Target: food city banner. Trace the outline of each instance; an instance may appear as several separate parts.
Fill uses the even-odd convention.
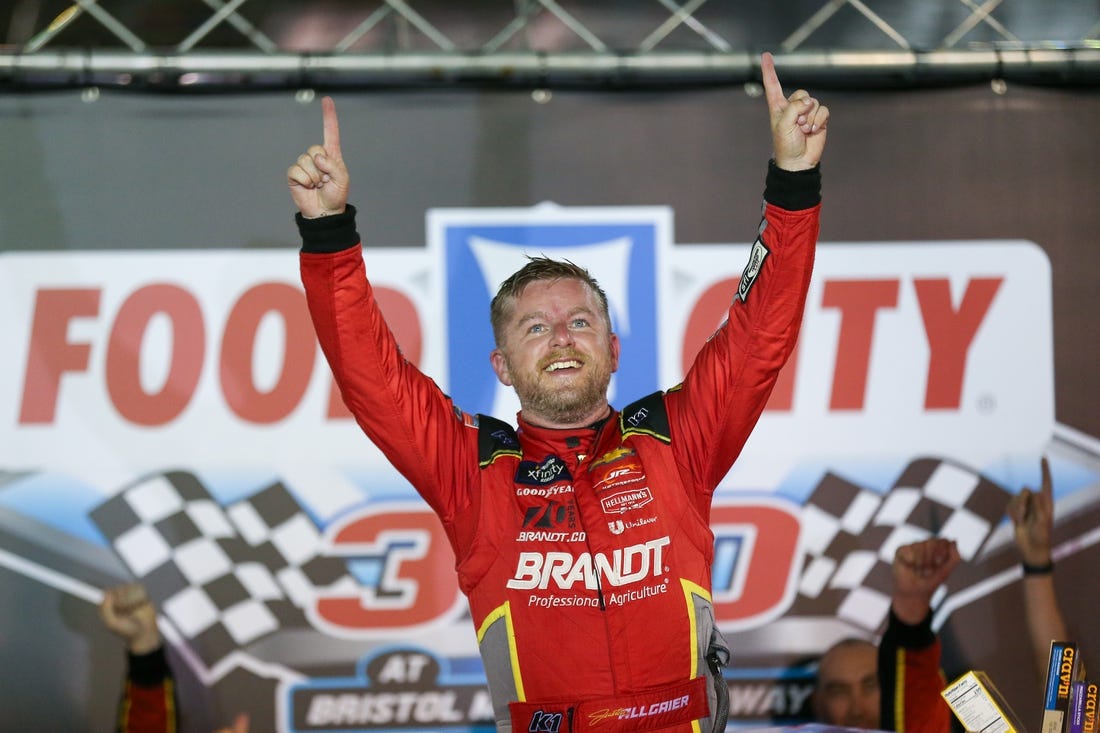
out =
[[[161,610],[165,632],[201,683],[216,690],[237,669],[270,679],[276,728],[287,732],[340,728],[485,727],[491,713],[465,604],[453,577],[453,556],[435,517],[361,433],[341,403],[311,330],[292,251],[182,251],[6,254],[0,259],[0,316],[11,344],[1,358],[8,380],[0,399],[9,466],[0,500],[7,511],[55,530],[69,543],[104,548],[117,559],[120,575],[144,582]],[[735,640],[730,674],[735,719],[758,722],[804,715],[809,670],[794,662],[851,633],[873,636],[883,623],[889,600],[889,561],[896,546],[935,534],[954,538],[970,563],[992,549],[1009,492],[1054,435],[1052,358],[1049,348],[1009,371],[1020,330],[1051,344],[1050,279],[1047,258],[1033,242],[1006,241],[821,245],[798,346],[746,450],[715,496],[715,608],[720,629]],[[535,252],[584,262],[606,288],[625,356],[611,388],[615,404],[678,382],[700,344],[719,324],[749,254],[747,243],[677,244],[667,207],[537,207],[526,209],[441,209],[427,212],[427,248],[367,248],[368,270],[403,351],[468,411],[512,415],[519,405],[488,369],[488,303],[499,282]],[[530,529],[573,532],[552,507]],[[23,557],[44,575],[65,572],[42,557]],[[942,607],[973,588],[948,586]],[[768,642],[779,622],[783,643]]]
[[[256,730],[485,730],[490,708],[472,629],[439,522],[356,428],[340,401],[305,312],[282,170],[319,132],[319,110],[292,98],[49,95],[0,98],[4,169],[0,213],[0,705],[13,729],[108,730],[122,682],[122,649],[95,616],[103,587],[139,579],[155,598],[179,689],[184,731],[207,733],[246,709]],[[1037,481],[1039,455],[1051,458],[1056,486],[1055,552],[1062,603],[1086,650],[1095,646],[1093,573],[1100,556],[1100,464],[1093,413],[1095,293],[1097,210],[1096,143],[1092,98],[1015,90],[1003,100],[952,89],[938,94],[843,96],[826,160],[823,234],[799,343],[754,434],[714,498],[716,618],[734,653],[726,673],[735,727],[804,721],[816,656],[836,638],[878,634],[889,598],[889,558],[897,545],[935,533],[956,538],[967,560],[935,600],[947,674],[987,670],[1025,718],[1039,689],[1025,637],[1017,557],[1003,514],[1009,495]],[[367,94],[338,100],[369,273],[403,351],[466,409],[511,418],[518,406],[489,370],[488,301],[497,284],[530,251],[569,257],[591,268],[607,290],[625,356],[611,386],[615,405],[676,383],[704,339],[718,326],[746,263],[757,219],[767,141],[759,100],[719,89],[669,95],[555,95],[549,105],[518,95]],[[529,532],[578,531],[550,505]],[[621,603],[660,589],[662,577],[649,575],[622,589]]]

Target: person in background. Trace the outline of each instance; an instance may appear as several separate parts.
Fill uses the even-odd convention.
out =
[[[1025,487],[1009,500],[1007,514],[1013,523],[1015,544],[1019,551],[1023,573],[1023,587],[1026,624],[1038,675],[1041,685],[1046,680],[1051,640],[1067,641],[1072,640],[1058,602],[1053,572],[1054,568],[1052,552],[1053,517],[1053,484],[1048,460],[1045,456],[1040,460],[1041,484],[1038,491]]]
[[[939,693],[946,683],[940,667],[941,648],[939,639],[931,627],[932,614],[931,601],[935,590],[945,582],[961,559],[955,541],[934,538],[898,547],[892,564],[894,585],[887,627],[878,646],[862,639],[846,638],[831,646],[821,658],[812,700],[814,716],[820,723],[855,728],[896,731],[900,733],[945,733],[950,730],[951,712]]]
[[[174,680],[157,623],[156,610],[143,585],[136,583],[127,583],[105,589],[100,607],[100,616],[105,627],[125,641],[127,660],[127,675],[119,704],[115,727],[116,733],[174,733],[180,728]],[[243,713],[238,715],[231,727],[219,729],[216,733],[248,733],[249,717]]]
[[[127,660],[127,675],[118,708],[116,731],[120,733],[174,733],[177,729],[177,712],[174,681],[157,625],[156,610],[142,584],[130,583],[108,588],[104,593],[100,608],[100,615],[105,627],[125,641]]]
[[[812,698],[812,711],[815,720],[825,724],[864,729],[880,729],[881,715],[880,707],[881,691],[878,675],[878,647],[866,639],[855,637],[847,637],[831,645],[820,658]]]

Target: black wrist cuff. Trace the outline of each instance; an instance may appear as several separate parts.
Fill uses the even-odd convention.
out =
[[[893,632],[898,646],[908,649],[918,649],[927,647],[934,643],[936,637],[931,625],[932,621],[932,612],[930,608],[923,620],[913,625],[907,624],[899,619],[891,607],[888,630]]]
[[[1031,565],[1025,562],[1021,563],[1024,576],[1031,575],[1048,575],[1052,573],[1054,566],[1052,560],[1043,565]]]
[[[307,219],[297,212],[295,219],[302,241],[302,251],[308,253],[331,253],[341,251],[354,246],[360,241],[355,225],[356,208],[348,203],[344,213],[312,219]]]
[[[164,645],[146,654],[136,655],[128,652],[129,678],[135,684],[142,687],[154,687],[159,685],[171,675],[167,660]]]
[[[821,174],[819,165],[807,170],[797,171],[789,171],[779,168],[773,158],[769,163],[765,186],[764,199],[769,203],[784,209],[793,211],[811,208],[821,203]]]

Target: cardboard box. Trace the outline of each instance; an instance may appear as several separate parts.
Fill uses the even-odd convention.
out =
[[[940,693],[965,729],[970,732],[995,733],[1026,733],[1018,718],[992,682],[983,671],[970,671],[957,679]]]

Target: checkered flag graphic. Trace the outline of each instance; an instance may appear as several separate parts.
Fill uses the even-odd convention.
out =
[[[934,537],[956,540],[962,559],[973,560],[1003,515],[1010,492],[973,471],[939,459],[922,459],[912,462],[885,496],[878,494],[831,474],[825,476],[803,507],[802,525],[806,558],[795,601],[790,611],[792,615],[835,616],[873,632],[885,622],[889,610],[892,588],[891,562],[899,546]],[[934,606],[942,598],[933,598]]]
[[[352,591],[357,587],[343,560],[322,556],[321,534],[284,485],[277,483],[223,509],[195,476],[180,471],[148,477],[120,492],[91,511],[91,518],[135,577],[145,585],[153,601],[208,665],[278,629],[307,626],[303,610],[319,589]]]

